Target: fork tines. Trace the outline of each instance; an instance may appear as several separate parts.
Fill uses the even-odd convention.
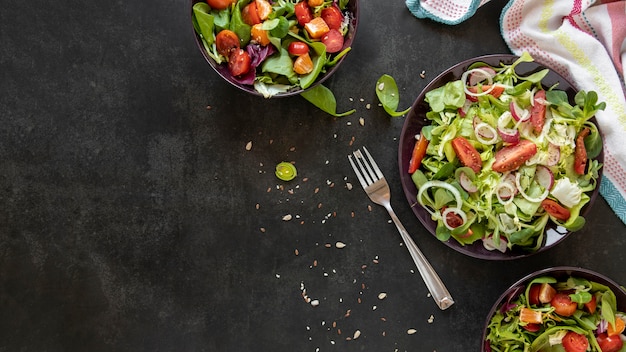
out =
[[[364,154],[358,149],[353,152],[354,157],[356,160],[356,165],[355,163],[350,155],[348,157],[351,164],[361,184],[364,188],[380,179],[384,177],[381,171],[366,147],[363,147]]]

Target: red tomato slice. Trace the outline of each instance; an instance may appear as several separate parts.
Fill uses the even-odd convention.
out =
[[[309,52],[309,48],[307,44],[303,42],[299,41],[294,41],[289,44],[288,49],[289,54],[296,56],[302,55],[305,54]]]
[[[600,333],[596,338],[597,341],[602,351],[603,352],[617,352],[621,350],[623,346],[623,342],[619,336],[620,335],[609,336],[605,333]]]
[[[522,327],[526,330],[530,332],[536,332],[540,330],[541,326],[540,324],[534,323],[529,323],[523,326]]]
[[[247,24],[251,26],[253,26],[262,22],[257,12],[257,6],[255,0],[247,5],[242,9],[242,20]]]
[[[330,29],[321,39],[322,43],[326,46],[327,53],[335,53],[340,51],[343,47],[344,42],[344,38],[342,34],[336,29]]]
[[[222,10],[225,9],[237,0],[207,0],[207,2],[212,9]]]
[[[537,146],[532,141],[526,140],[521,140],[517,144],[505,147],[496,152],[495,156],[495,160],[492,166],[492,170],[499,172],[504,172],[516,170],[525,162],[537,153]]]
[[[476,173],[480,172],[482,168],[482,161],[480,155],[477,150],[472,146],[468,140],[460,136],[455,138],[451,142],[452,146],[457,156],[463,165],[471,168]]]
[[[304,0],[295,5],[294,10],[297,19],[300,26],[303,27],[306,23],[310,22],[313,18],[312,12],[306,1],[305,2]]]
[[[343,15],[339,9],[334,5],[321,10],[321,16],[327,24],[329,28],[339,30],[343,21]]]
[[[421,165],[422,160],[426,154],[427,149],[429,142],[423,135],[416,141],[409,164],[408,174],[413,174]]]
[[[504,92],[505,88],[504,86],[498,85],[494,86],[492,90],[491,88],[491,85],[482,85],[480,91],[481,92],[487,91],[488,90],[491,89],[491,90],[488,94],[492,95],[496,98],[500,97],[503,92]],[[477,86],[471,86],[466,89],[475,94],[479,94],[479,90]],[[477,101],[476,97],[472,96],[467,97],[473,101]]]
[[[236,49],[230,54],[229,58],[228,65],[230,73],[234,76],[239,76],[248,73],[251,67],[251,59],[248,53],[242,49]]]
[[[574,314],[577,308],[577,303],[572,301],[568,294],[562,292],[558,292],[553,298],[550,303],[554,307],[554,311],[558,314],[562,316],[568,317]]]
[[[536,305],[540,303],[539,300],[539,296],[541,288],[541,284],[533,284],[530,288],[529,292],[528,303],[531,305]]]
[[[533,106],[531,110],[530,122],[534,132],[538,134],[542,131],[543,126],[545,122],[546,106],[543,102],[546,98],[546,94],[545,90],[540,90],[535,93]]]
[[[589,343],[585,335],[579,334],[573,331],[569,331],[562,339],[562,344],[566,352],[585,352],[589,345]]]
[[[237,49],[240,49],[240,43],[239,38],[235,32],[225,29],[217,34],[215,43],[216,43],[217,52],[226,57],[229,57],[231,52]]]
[[[590,302],[585,303],[584,306],[588,313],[592,314],[595,313],[597,306],[597,300],[595,295],[592,295]]]
[[[551,216],[559,220],[564,221],[568,220],[570,218],[571,214],[569,210],[561,205],[557,202],[553,200],[549,199],[544,199],[541,203],[541,205],[546,212]]]
[[[575,151],[574,170],[577,174],[582,175],[586,172],[585,171],[587,160],[587,154],[586,149],[584,143],[584,139],[589,135],[590,131],[589,127],[584,127],[579,133],[576,140],[575,147]]]
[[[556,293],[556,290],[548,283],[542,283],[540,284],[533,284],[529,291],[529,297],[528,297],[530,305],[538,305],[543,303],[547,303],[551,301]]]

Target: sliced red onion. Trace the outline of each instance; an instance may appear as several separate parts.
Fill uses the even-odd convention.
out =
[[[502,139],[506,143],[514,144],[520,141],[520,137],[519,130],[505,127],[511,121],[512,117],[512,112],[506,111],[499,117],[498,122],[498,133]]]
[[[474,131],[477,140],[483,144],[487,145],[491,145],[496,143],[498,139],[498,134],[495,129],[486,123],[482,122],[476,124]]]
[[[468,82],[471,87],[487,79],[491,81],[496,74],[496,72],[492,67],[485,66],[471,70],[471,73],[469,75],[469,80]]]
[[[531,115],[529,110],[521,108],[515,101],[516,100],[511,100],[509,107],[512,116],[515,121],[522,122],[528,121],[530,119],[530,115]]]
[[[548,151],[548,157],[545,163],[549,166],[553,166],[555,165],[559,162],[560,158],[560,147],[557,145],[550,143],[549,142]]]
[[[551,190],[554,184],[554,176],[551,170],[547,167],[542,165],[538,165],[536,168],[535,177],[539,185],[543,187],[548,190]]]
[[[458,109],[460,110],[458,110],[461,117],[465,117],[472,103],[473,102],[468,99],[466,99],[463,106]]]

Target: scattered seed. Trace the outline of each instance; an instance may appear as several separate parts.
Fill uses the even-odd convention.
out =
[[[416,333],[418,331],[415,329],[411,329],[413,328],[407,330],[407,334],[411,335]]]
[[[266,229],[263,227],[261,227],[260,230],[263,234],[264,233],[266,232]]]
[[[362,301],[360,297],[357,298],[357,303],[360,304],[362,303]]]
[[[246,144],[245,148],[248,152],[249,151],[252,149],[252,141],[250,141]]]
[[[339,335],[343,334],[342,333],[341,329],[337,329],[337,334]]]
[[[360,117],[362,118],[359,118],[359,124],[362,126],[364,126],[364,118]],[[369,110],[369,107],[368,108]]]
[[[428,320],[428,323],[432,324],[434,320],[434,316],[432,315],[431,314]]]
[[[280,278],[280,274],[276,274],[275,276],[278,280]]]
[[[295,149],[295,146],[293,146],[288,150],[291,152],[295,151],[296,147]]]
[[[289,221],[293,219],[291,218],[293,218],[291,214],[286,214],[288,215],[284,215],[282,218],[283,221]]]
[[[377,308],[377,307],[375,304],[373,307],[372,305],[372,310],[376,310]]]
[[[386,336],[386,332],[384,331],[382,331],[382,336],[385,337]]]
[[[348,190],[352,190],[353,187],[351,183],[349,182],[346,183],[346,187]]]
[[[366,104],[366,109],[370,110],[369,109],[371,108],[371,104],[369,103]]]
[[[353,335],[353,339],[355,339],[359,338],[359,337],[361,334],[360,330],[356,330]]]
[[[314,191],[314,192],[316,195],[319,191],[319,187],[316,187]]]
[[[207,105],[206,108],[206,110],[211,110],[212,108],[212,106],[211,105]]]
[[[310,302],[311,306],[315,306],[314,307],[319,305],[320,301],[319,303],[319,300],[315,299],[317,300],[313,300]]]
[[[318,261],[316,260],[314,260],[313,265],[315,267],[317,267],[318,263]]]
[[[355,214],[353,210],[351,213],[351,217],[354,218],[355,216]]]
[[[299,254],[299,250],[297,248],[294,250],[294,253],[297,257]]]
[[[260,204],[258,202],[255,206],[256,209],[258,210],[260,208]]]
[[[371,213],[372,209],[371,205],[369,205],[367,206],[368,210],[369,211],[370,211]]]
[[[271,192],[271,187],[268,187],[267,192],[267,193]]]
[[[322,208],[322,203],[318,203],[317,208],[320,209]]]
[[[338,241],[339,242],[336,242],[335,246],[340,249],[346,247],[346,244],[342,242]]]
[[[422,79],[425,78],[425,71],[421,71],[420,76]]]
[[[378,294],[378,299],[381,300],[385,299],[387,296],[388,295],[384,292],[382,292]]]
[[[384,322],[388,321],[387,320],[385,317],[381,317],[380,320]]]
[[[382,91],[383,90],[385,85],[384,82],[381,82],[380,84],[379,82],[378,89]]]

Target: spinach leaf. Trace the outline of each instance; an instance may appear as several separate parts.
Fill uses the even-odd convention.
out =
[[[407,113],[411,109],[409,108],[403,111],[397,111],[399,103],[399,94],[397,85],[393,77],[389,76],[391,75],[383,74],[378,80],[376,84],[376,94],[384,109],[389,115],[394,117],[401,116]]]
[[[323,111],[331,115],[338,117],[350,115],[356,111],[355,109],[350,110],[343,113],[336,113],[336,99],[331,90],[320,84],[300,94],[302,97]]]
[[[236,33],[239,38],[240,43],[241,47],[245,47],[249,42],[251,38],[251,26],[244,22],[242,16],[241,7],[247,5],[248,1],[238,1],[236,5],[233,10],[231,18],[230,26],[230,30]]]
[[[200,2],[193,5],[193,24],[196,32],[210,45],[215,41],[214,33],[214,16],[210,14],[210,6],[206,3]]]

